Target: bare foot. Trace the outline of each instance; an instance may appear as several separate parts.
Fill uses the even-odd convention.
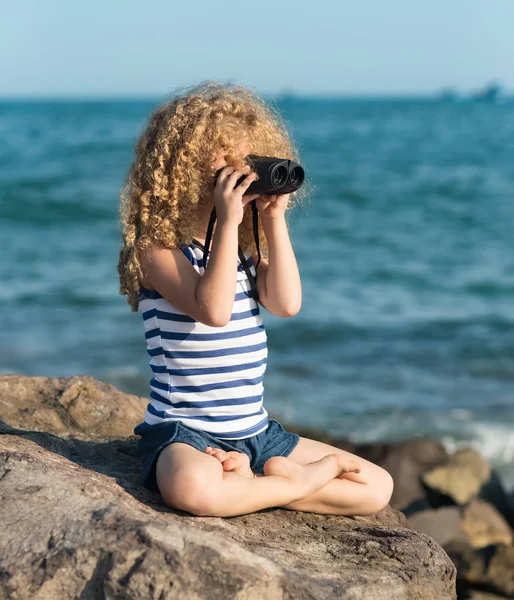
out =
[[[302,465],[296,463],[288,458],[280,456],[276,456],[267,460],[263,469],[266,476],[272,475],[281,476],[292,480],[298,483],[303,490],[304,497],[313,493],[343,472],[360,472],[360,465],[355,460],[347,459],[343,454],[335,453],[327,455],[319,460]]]
[[[250,458],[244,453],[233,451],[226,451],[208,446],[205,451],[208,454],[218,459],[222,464],[224,471],[232,471],[244,476],[254,479],[255,475],[250,468]]]

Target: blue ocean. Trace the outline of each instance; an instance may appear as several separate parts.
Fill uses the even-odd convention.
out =
[[[275,103],[290,124],[314,193],[291,213],[290,230],[303,282],[303,306],[295,318],[278,318],[262,310],[269,341],[269,360],[265,380],[265,407],[285,424],[314,427],[355,442],[396,441],[426,435],[442,441],[449,450],[469,445],[478,449],[499,471],[508,489],[514,484],[514,101],[496,104],[428,99],[350,99],[285,97]],[[130,101],[33,101],[0,103],[0,196],[1,284],[0,372],[36,376],[68,376],[86,373],[137,395],[148,396],[151,377],[141,315],[131,312],[125,296],[119,295],[117,264],[121,238],[118,213],[119,193],[133,153],[135,140],[159,99]]]

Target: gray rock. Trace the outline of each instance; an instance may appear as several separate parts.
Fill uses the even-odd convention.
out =
[[[421,511],[408,517],[409,524],[415,529],[426,533],[432,537],[444,548],[450,541],[459,541],[463,542],[468,541],[467,537],[461,527],[461,516],[460,509],[456,506],[445,506],[440,508]]]
[[[2,509],[2,534],[0,538],[0,597],[16,600],[117,599],[167,600],[177,598],[260,600],[288,599],[437,600],[455,599],[456,569],[448,556],[432,537],[409,528],[405,516],[389,507],[370,517],[337,517],[274,508],[232,518],[197,517],[167,508],[158,495],[138,486],[139,464],[135,451],[136,438],[112,439],[99,437],[100,423],[93,427],[97,434],[88,435],[83,427],[71,424],[73,437],[26,430],[0,423],[0,505]],[[106,394],[107,414],[115,414]],[[68,417],[65,411],[58,421],[66,425]],[[57,380],[56,389],[62,389],[63,380]]]

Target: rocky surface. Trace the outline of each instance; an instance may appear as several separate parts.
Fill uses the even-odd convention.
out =
[[[400,510],[406,515],[411,526],[430,535],[444,548],[457,567],[457,590],[459,599],[493,597],[497,599],[514,598],[514,498],[505,491],[497,474],[478,452],[471,448],[462,448],[450,456],[438,442],[427,440],[411,440],[400,444],[368,444],[354,447],[352,452],[386,468],[395,480],[395,492],[391,500],[391,507]]]
[[[139,465],[132,428],[139,422],[147,402],[87,377],[54,379],[13,376],[0,376],[0,505],[2,509],[2,534],[0,538],[0,598],[45,600],[76,598],[199,599],[353,599],[443,600],[456,598],[456,571],[453,562],[433,537],[410,526],[403,513],[389,507],[370,517],[338,517],[276,509],[231,518],[197,517],[166,508],[159,496],[139,486]],[[488,564],[489,575],[511,558],[507,554]]]
[[[47,431],[66,438],[71,435],[76,437],[91,436],[125,437],[133,436],[133,428],[139,423],[148,403],[148,399],[124,393],[111,385],[88,376],[63,378],[29,377],[14,375],[0,376],[0,418],[11,426],[30,430]]]

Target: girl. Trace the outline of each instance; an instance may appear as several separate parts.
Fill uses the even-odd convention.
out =
[[[206,82],[185,90],[155,110],[137,144],[135,158],[126,179],[121,206],[123,241],[118,267],[121,294],[126,294],[133,311],[141,310],[152,372],[150,400],[142,423],[134,429],[143,463],[142,483],[149,489],[159,491],[166,505],[195,515],[212,516],[234,516],[272,507],[339,515],[369,515],[388,505],[393,485],[389,473],[376,465],[335,447],[288,432],[263,407],[263,379],[267,356],[266,336],[258,303],[277,316],[290,317],[298,312],[301,302],[300,278],[284,215],[291,202],[289,195],[260,196],[244,194],[256,176],[244,160],[250,154],[299,160],[282,117],[256,94],[238,85]],[[259,236],[264,257],[258,264],[252,226],[252,215],[247,205],[255,199],[259,215]],[[202,260],[207,228],[213,206],[218,214],[206,263]]]

